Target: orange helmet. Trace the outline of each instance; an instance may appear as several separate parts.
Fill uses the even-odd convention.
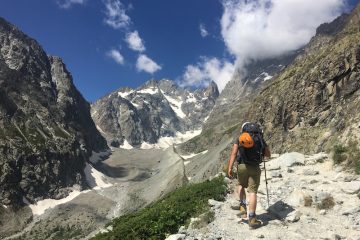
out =
[[[254,146],[254,142],[252,138],[249,133],[245,132],[240,135],[239,140],[240,146],[244,147],[245,148],[252,148]]]

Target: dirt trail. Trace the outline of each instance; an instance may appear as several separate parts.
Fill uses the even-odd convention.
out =
[[[326,154],[321,154],[306,156],[296,153],[283,155],[270,161],[266,164],[267,168],[268,183],[270,202],[270,208],[267,210],[266,189],[263,172],[261,185],[259,190],[257,214],[259,219],[263,222],[263,226],[255,230],[249,229],[246,219],[242,219],[238,214],[238,198],[235,192],[229,193],[225,202],[215,202],[211,204],[215,214],[215,220],[205,227],[198,229],[181,230],[175,239],[199,240],[204,239],[223,239],[227,240],[236,239],[282,239],[286,240],[297,239],[337,239],[360,240],[360,185],[359,176],[348,174],[339,167],[334,167]],[[236,184],[236,180],[231,180],[229,184],[233,190]]]

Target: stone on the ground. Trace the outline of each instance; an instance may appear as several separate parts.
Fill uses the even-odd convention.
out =
[[[310,169],[306,169],[303,171],[303,175],[312,176],[320,174],[319,173],[319,171]]]
[[[360,181],[354,181],[350,182],[345,182],[341,185],[342,191],[348,194],[356,194],[360,192]]]
[[[186,235],[184,234],[174,234],[169,236],[164,240],[181,240],[185,239]]]
[[[318,180],[313,179],[309,181],[309,184],[313,184],[318,183]]]
[[[195,229],[199,227],[197,226],[201,223],[201,219],[199,218],[191,218],[190,221],[190,223],[188,227],[190,229]]]
[[[315,154],[311,156],[307,156],[305,160],[307,166],[308,165],[313,165],[317,163],[323,162],[324,160],[328,158],[328,155],[326,153],[320,152],[322,153]]]
[[[303,154],[295,152],[290,152],[292,153],[286,153],[282,155],[278,158],[278,160],[280,164],[280,166],[289,167],[301,165],[305,165],[305,157]]]
[[[276,160],[275,158],[275,160],[268,162],[267,162],[265,167],[267,171],[270,171],[277,170],[281,169],[280,163],[277,158]]]
[[[240,206],[240,202],[234,199],[229,202],[230,206],[231,209],[235,210],[239,210]]]
[[[215,200],[213,199],[209,199],[208,202],[209,205],[212,206],[217,207],[222,205],[224,203]]]
[[[343,210],[342,215],[347,215],[345,216],[352,215],[353,215],[360,212],[360,206],[357,206],[349,208]]]
[[[347,182],[356,181],[357,180],[357,176],[349,175],[348,175],[344,177],[344,181]]]
[[[324,209],[323,209],[319,211],[320,216],[321,215],[325,215],[326,214],[326,210]]]
[[[300,190],[294,190],[286,200],[287,201],[285,202],[294,207],[304,206],[308,207],[312,205],[313,200],[311,195],[308,193],[304,191]]]
[[[231,179],[230,179],[227,177],[225,177],[224,180],[225,183],[227,184],[231,183]]]
[[[287,168],[287,173],[293,173],[295,171],[291,168]]]
[[[186,227],[185,226],[181,226],[178,231],[178,233],[182,234],[186,234],[187,230],[186,232]]]
[[[332,239],[337,240],[341,240],[343,237],[337,234],[333,234],[332,237]]]
[[[255,237],[260,238],[264,238],[264,235],[263,234],[259,234]]]
[[[271,172],[270,176],[273,178],[282,178],[282,175],[280,171],[274,171],[272,172]]]
[[[287,222],[291,222],[291,223],[299,221],[302,214],[300,211],[296,210],[292,212],[287,215],[285,219]]]

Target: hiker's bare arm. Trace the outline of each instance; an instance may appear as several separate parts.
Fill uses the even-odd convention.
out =
[[[231,177],[232,177],[232,168],[237,155],[238,149],[238,144],[233,144],[233,146],[229,162],[228,172],[228,176]]]

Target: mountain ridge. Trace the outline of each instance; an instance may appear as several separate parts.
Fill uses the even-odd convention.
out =
[[[117,147],[127,145],[138,147],[145,143],[152,144],[156,144],[161,137],[174,137],[178,134],[184,134],[189,131],[200,130],[203,122],[212,108],[219,93],[215,83],[211,83],[206,89],[193,91],[179,87],[175,82],[167,79],[161,80],[149,80],[142,85],[135,89],[124,87],[117,90],[100,99],[92,104],[92,116],[96,124],[103,134],[108,140],[111,146]]]
[[[26,200],[31,203],[43,198],[60,198],[66,196],[69,192],[68,188],[76,184],[83,188],[87,187],[84,172],[85,163],[94,151],[96,152],[108,149],[105,141],[95,128],[90,116],[90,106],[73,84],[72,77],[59,57],[48,56],[36,40],[32,39],[4,19],[0,17],[0,92],[0,124],[1,128],[0,133],[0,202],[5,205],[22,206]]]

